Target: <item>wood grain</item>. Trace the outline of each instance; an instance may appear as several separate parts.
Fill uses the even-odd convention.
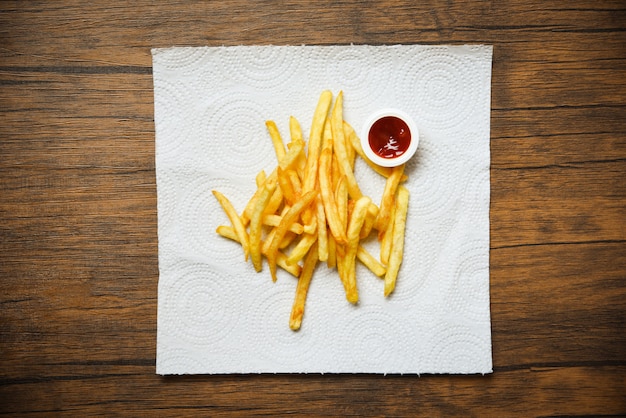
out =
[[[0,9],[0,412],[17,416],[82,415],[184,416],[317,415],[350,416],[571,416],[626,415],[626,7],[623,1],[589,0],[546,2],[523,0],[483,1],[309,1],[299,0],[247,2],[243,0],[144,2],[2,1]],[[385,44],[408,43],[439,44],[486,43],[494,45],[491,140],[491,297],[494,373],[488,376],[281,375],[162,377],[155,375],[157,255],[153,101],[150,48],[180,45],[299,44],[348,44]]]

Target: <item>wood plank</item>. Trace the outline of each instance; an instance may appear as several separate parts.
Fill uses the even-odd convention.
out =
[[[586,367],[556,368],[546,367],[529,370],[506,371],[489,377],[455,377],[443,380],[440,376],[409,377],[397,376],[327,376],[311,375],[290,377],[286,383],[284,377],[268,375],[254,376],[242,381],[232,376],[184,378],[161,378],[134,373],[103,374],[73,378],[55,377],[38,381],[25,380],[12,386],[8,397],[7,412],[19,411],[36,416],[65,411],[69,404],[73,414],[107,414],[112,410],[122,410],[129,414],[157,413],[161,416],[179,416],[183,414],[222,416],[280,415],[291,414],[358,416],[411,416],[429,411],[439,411],[436,416],[575,416],[592,415],[601,409],[607,415],[620,414],[626,406],[622,391],[626,369],[621,365],[601,368]],[[84,385],[97,386],[99,390],[86,395],[80,390]],[[131,379],[134,383],[125,388],[118,385],[119,379]],[[145,394],[141,399],[134,396],[133,390]],[[27,400],[27,405],[16,404],[15,399]],[[478,392],[472,389],[479,383],[483,389]],[[575,393],[585,395],[581,397],[571,395]]]

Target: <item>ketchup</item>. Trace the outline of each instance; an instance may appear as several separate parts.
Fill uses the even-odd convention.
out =
[[[391,159],[399,157],[407,151],[411,142],[411,133],[407,124],[400,118],[393,116],[385,116],[376,121],[371,128],[368,136],[369,144],[373,152],[383,158]]]

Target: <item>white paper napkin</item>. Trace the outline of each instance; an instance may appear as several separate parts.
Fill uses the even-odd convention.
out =
[[[155,110],[159,256],[157,370],[158,374],[274,373],[488,373],[492,372],[489,296],[490,102],[492,46],[361,46],[256,46],[153,49],[153,64]],[[288,138],[288,118],[293,114],[300,122],[307,138],[315,106],[322,90],[344,91],[344,118],[358,130],[368,114],[384,107],[399,108],[413,115],[420,129],[420,148],[407,167],[411,195],[404,257],[395,292],[388,298],[383,298],[383,282],[359,264],[357,277],[361,302],[355,307],[346,301],[337,273],[320,265],[311,284],[301,331],[291,332],[288,323],[297,280],[280,270],[276,284],[271,281],[267,267],[259,274],[244,260],[240,246],[215,234],[216,226],[229,223],[210,190],[221,190],[240,211],[255,190],[254,177],[263,168],[269,173],[276,165],[273,148],[264,124],[267,119],[275,120],[284,137]],[[359,162],[355,170],[363,191],[377,200],[381,195],[384,181]]]

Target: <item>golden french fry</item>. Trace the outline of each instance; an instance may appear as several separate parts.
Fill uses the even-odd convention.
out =
[[[319,186],[326,217],[331,233],[335,240],[341,243],[345,243],[346,239],[345,234],[345,229],[342,224],[339,214],[332,186],[331,169],[332,152],[328,149],[324,149],[321,154],[320,158],[319,173]]]
[[[350,220],[347,231],[347,241],[344,265],[346,281],[344,283],[346,287],[346,296],[349,302],[354,304],[358,302],[358,293],[356,279],[355,262],[360,239],[360,232],[364,221],[366,217],[368,208],[372,200],[367,196],[363,196],[356,201]]]
[[[318,250],[319,261],[323,262],[328,260],[328,232],[324,207],[322,202],[321,195],[318,195],[316,201],[317,228]]]
[[[262,268],[261,247],[262,227],[263,213],[272,196],[276,186],[276,182],[266,182],[262,192],[258,198],[251,217],[249,229],[250,254],[254,268],[258,273]]]
[[[244,226],[248,224],[250,220],[255,204],[256,206],[256,201],[263,190],[260,186],[255,192],[251,198],[246,205],[243,212],[242,211],[241,219]],[[265,181],[277,181],[277,169],[274,169],[271,174],[267,177]]]
[[[282,220],[278,227],[276,227],[272,240],[266,255],[267,257],[273,282],[276,281],[276,254],[282,239],[290,228],[291,224],[295,222],[303,210],[307,208],[315,198],[317,194],[317,191],[313,190],[304,194],[301,199],[296,202],[284,215]]]
[[[341,281],[344,287],[344,290],[347,296],[349,286],[348,282],[346,264],[346,250],[345,246],[348,244],[335,244],[335,262],[338,274]]]
[[[287,170],[291,168],[296,166],[299,156],[304,149],[306,143],[302,140],[297,140],[297,141],[290,143],[289,149],[284,156],[279,162],[279,167],[284,170]]]
[[[279,225],[282,219],[282,216],[273,214],[271,215],[263,215],[263,224],[269,226],[273,226],[275,227]],[[293,232],[299,235],[304,232],[304,228],[301,223],[294,222],[290,227],[289,231]]]
[[[295,264],[299,262],[308,252],[313,244],[317,241],[317,235],[305,233],[301,237],[300,241],[296,245],[286,260],[287,264]]]
[[[271,120],[267,120],[265,124],[273,144],[277,161],[281,161],[285,154],[285,147],[281,136],[275,122]]]
[[[221,225],[216,228],[216,233],[224,237],[240,243],[239,239],[233,227],[229,226]]]
[[[368,237],[372,229],[379,211],[378,206],[372,202],[369,206],[368,209],[365,221],[361,230],[360,237],[362,240]]]
[[[384,265],[388,265],[391,249],[393,235],[395,211],[395,204],[391,211],[391,215],[389,220],[389,224],[386,228],[382,238],[380,241],[380,260]]]
[[[387,178],[379,207],[379,213],[374,227],[378,230],[379,236],[379,240],[381,239],[389,222],[391,210],[394,204],[397,189],[404,171],[405,164],[394,167],[391,176]]]
[[[334,268],[337,266],[336,261],[336,242],[331,232],[328,235],[328,255],[327,264],[328,268]]]
[[[385,274],[386,270],[385,266],[372,255],[368,250],[359,244],[357,251],[356,258],[360,261],[374,274],[379,277],[383,276]]]
[[[327,90],[321,93],[313,118],[309,137],[307,163],[305,168],[303,186],[303,193],[314,190],[317,181],[319,156],[324,126],[328,113],[332,99],[332,93]]]
[[[331,118],[331,125],[333,137],[333,144],[338,163],[342,173],[346,178],[347,186],[350,197],[355,200],[361,197],[362,195],[354,174],[352,167],[350,163],[350,158],[347,149],[343,127],[343,92],[340,92],[336,99]]]
[[[262,187],[266,180],[266,174],[264,170],[261,170],[257,175],[255,178],[255,182],[258,188]]]
[[[296,197],[299,197],[302,193],[303,190],[301,181],[296,171],[294,170],[288,170],[286,174],[290,181]]]
[[[340,221],[342,225],[342,229],[347,231],[348,215],[348,193],[347,184],[345,176],[342,176],[337,185],[335,192],[335,198]]]
[[[298,141],[302,141],[303,137],[301,127],[298,121],[295,117],[291,116],[290,115],[289,121],[289,125],[291,141],[293,142]]]
[[[304,225],[303,228],[303,232],[307,234],[316,234],[317,230],[317,219],[318,218],[315,217],[311,218],[310,223]]]
[[[264,212],[264,215],[271,215],[275,214],[283,202],[283,195],[282,191],[280,187],[276,187],[272,196],[272,197],[268,203]]]
[[[409,202],[409,192],[406,187],[400,186],[397,191],[396,202],[396,207],[394,216],[393,235],[391,249],[392,249],[386,271],[384,281],[384,293],[385,297],[389,296],[395,288],[398,273],[402,262],[404,249],[404,243],[406,220]]]
[[[250,249],[249,244],[249,239],[248,234],[242,221],[232,204],[223,194],[216,190],[211,191],[222,207],[230,221],[238,237],[243,249],[244,253],[245,260],[247,261]]]
[[[317,264],[318,258],[318,254],[317,245],[313,245],[307,255],[305,259],[301,274],[298,280],[295,297],[290,316],[290,328],[295,331],[300,329],[304,312],[305,303],[313,273]]]
[[[283,195],[285,202],[290,206],[294,204],[297,200],[297,196],[292,183],[290,179],[288,174],[288,170],[283,170],[278,166],[278,183]]]

